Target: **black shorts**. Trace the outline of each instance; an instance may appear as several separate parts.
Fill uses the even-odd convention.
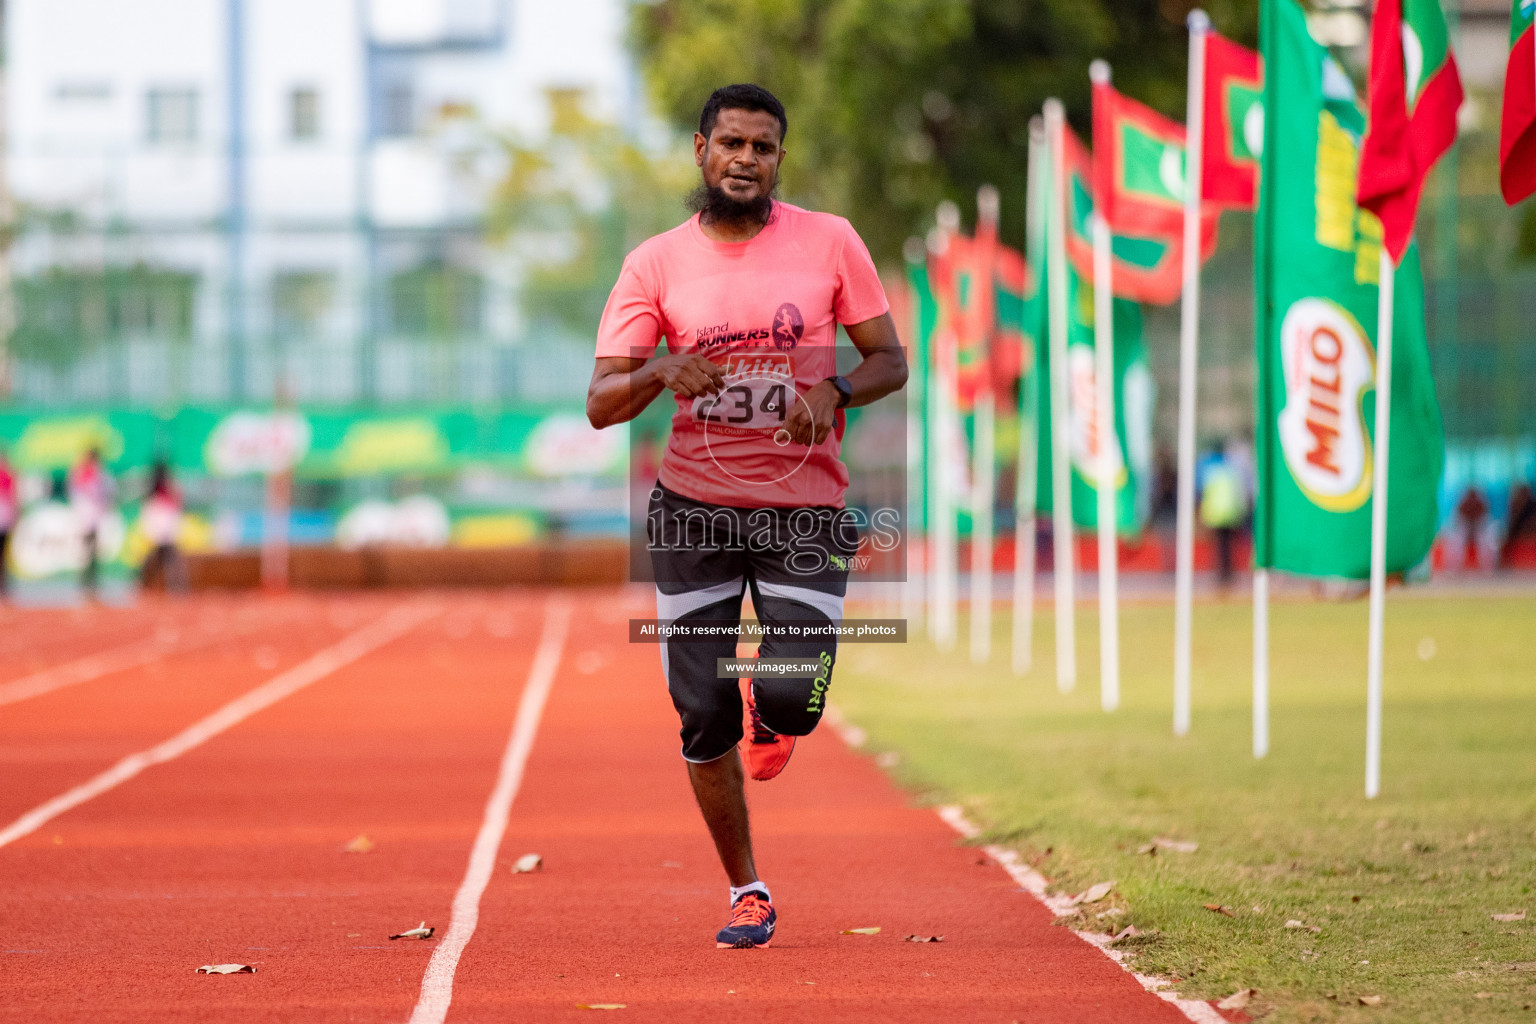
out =
[[[759,648],[760,658],[818,658],[826,668],[816,677],[787,678],[769,674],[752,678],[752,694],[765,726],[782,735],[800,736],[810,733],[821,719],[836,653],[836,637],[813,627],[840,624],[849,573],[849,558],[857,549],[857,532],[843,510],[827,507],[744,509],[699,502],[658,485],[652,491],[647,524],[648,547],[657,584],[658,619],[663,623],[740,624],[743,594],[750,588],[758,620],[769,627],[793,625],[818,636],[804,640],[768,635]],[[681,720],[682,754],[689,762],[708,762],[727,754],[743,738],[743,707],[737,678],[717,678],[717,658],[735,658],[738,640],[729,629],[718,639],[664,639],[661,643],[662,664],[670,694]]]

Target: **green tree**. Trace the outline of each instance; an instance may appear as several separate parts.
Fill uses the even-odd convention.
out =
[[[676,226],[686,217],[683,201],[694,182],[692,162],[678,145],[658,152],[637,143],[634,133],[596,119],[587,112],[581,90],[554,89],[548,95],[551,119],[548,136],[533,144],[505,134],[492,137],[504,168],[492,192],[488,222],[491,241],[517,251],[526,269],[522,290],[522,313],[534,327],[551,327],[571,337],[591,338],[625,255],[648,237]]]
[[[694,129],[702,103],[715,87],[737,81],[756,81],[784,100],[791,120],[783,190],[787,199],[850,216],[881,262],[896,259],[903,238],[926,229],[938,201],[951,198],[969,211],[980,184],[995,183],[1004,195],[1002,232],[1009,244],[1022,247],[1028,121],[1052,94],[1063,99],[1074,123],[1086,134],[1090,118],[1089,62],[1100,56],[1112,62],[1120,88],[1182,121],[1188,40],[1183,25],[1193,0],[659,0],[633,7],[631,35],[654,98],[665,116],[683,130]],[[1250,0],[1213,0],[1205,5],[1220,30],[1252,43],[1256,5]]]

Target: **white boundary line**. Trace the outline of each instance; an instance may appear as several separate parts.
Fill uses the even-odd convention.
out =
[[[1173,983],[1167,979],[1136,972],[1127,962],[1126,953],[1109,947],[1112,935],[1074,930],[1073,934],[1098,950],[1134,977],[1144,989],[1176,1007],[1188,1019],[1196,1024],[1229,1024],[1208,1002],[1180,997],[1171,988]],[[1017,851],[994,844],[979,847],[1015,880],[1020,887],[1034,896],[1058,918],[1072,913],[1073,905],[1068,897],[1049,894],[1047,879],[1021,859]],[[865,741],[864,731],[849,722],[830,704],[823,717],[850,749],[862,747]],[[963,808],[957,805],[946,805],[935,809],[940,818],[965,839],[977,839],[981,830],[966,818]]]
[[[172,760],[272,705],[404,634],[438,609],[416,604],[395,610],[232,701],[158,745],[126,757],[104,772],[31,810],[0,831],[0,848],[24,837],[51,820],[137,776],[148,767]]]
[[[246,636],[278,621],[274,620],[243,626],[228,633],[200,636],[184,644],[179,640],[164,641],[157,638],[135,641],[53,666],[0,684],[0,707],[147,664],[165,656],[189,652],[226,640]]]
[[[466,873],[453,899],[450,924],[441,944],[435,949],[424,974],[419,999],[410,1018],[410,1024],[443,1024],[450,1006],[457,965],[478,924],[480,899],[490,880],[500,846],[562,654],[572,612],[568,598],[554,598],[548,603],[543,631],[527,677],[494,788],[488,800],[481,825],[471,851]]]

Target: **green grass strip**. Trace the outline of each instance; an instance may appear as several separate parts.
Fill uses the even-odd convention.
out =
[[[1115,895],[1063,924],[1110,933],[1132,924],[1145,935],[1123,941],[1138,970],[1174,978],[1185,996],[1217,999],[1245,986],[1260,989],[1250,1012],[1272,1021],[1536,1021],[1536,599],[1392,596],[1386,619],[1383,796],[1363,798],[1367,605],[1276,601],[1272,616],[1272,747],[1266,760],[1254,761],[1250,739],[1250,609],[1244,600],[1195,607],[1193,729],[1182,740],[1171,735],[1172,607],[1161,604],[1126,605],[1122,611],[1123,704],[1113,715],[1099,710],[1096,619],[1088,604],[1078,609],[1080,682],[1072,694],[1057,693],[1049,609],[1040,606],[1033,673],[1020,679],[1009,671],[1006,615],[999,615],[991,666],[971,666],[963,640],[953,653],[938,652],[919,633],[908,646],[845,645],[832,697],[851,721],[863,727],[899,780],[932,803],[959,802],[985,830],[984,840],[1015,847],[1064,893],[1115,879]],[[1193,852],[1138,853],[1159,836],[1199,843]],[[1524,922],[1496,922],[1491,915],[1522,911]]]

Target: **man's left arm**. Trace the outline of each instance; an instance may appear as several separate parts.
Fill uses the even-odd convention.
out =
[[[863,406],[874,402],[902,388],[908,379],[908,365],[891,316],[888,311],[879,316],[844,328],[863,360],[845,376],[853,390],[846,407]],[[792,408],[785,427],[794,442],[807,445],[823,443],[833,428],[840,395],[838,389],[828,380],[813,385]]]

